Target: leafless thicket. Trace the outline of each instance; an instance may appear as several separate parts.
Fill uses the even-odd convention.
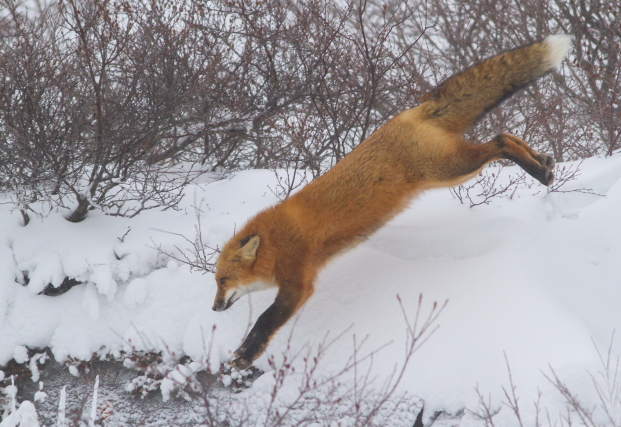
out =
[[[549,0],[545,1],[427,0],[398,1],[352,0],[336,3],[326,0],[286,0],[274,2],[165,0],[62,0],[30,13],[16,0],[0,0],[0,191],[9,191],[27,221],[28,210],[41,212],[54,207],[70,208],[70,221],[82,220],[90,209],[101,209],[109,214],[131,216],[152,207],[177,207],[184,186],[200,171],[229,171],[247,168],[288,168],[307,172],[313,179],[338,161],[391,116],[416,104],[418,97],[446,77],[490,55],[558,32],[574,36],[574,48],[560,69],[495,110],[469,134],[473,140],[484,141],[500,131],[511,131],[560,161],[611,153],[620,147],[621,31],[621,0]],[[294,177],[282,184],[285,196],[298,184]]]
[[[14,191],[19,208],[24,212],[38,202],[73,208],[69,221],[81,221],[90,209],[98,207],[111,214],[131,216],[146,208],[177,205],[183,187],[191,175],[188,171],[165,163],[158,156],[169,140],[177,138],[178,112],[192,88],[192,83],[201,67],[187,40],[193,33],[175,28],[178,17],[167,17],[159,12],[155,4],[145,4],[137,14],[128,4],[105,2],[82,2],[69,0],[50,7],[31,18],[24,15],[13,1],[2,2],[8,13],[3,19],[0,101],[0,157],[2,187]]]
[[[558,412],[554,412],[541,404],[543,393],[539,390],[536,402],[521,402],[516,391],[518,387],[513,378],[508,358],[505,354],[509,383],[509,388],[502,387],[504,396],[501,403],[491,403],[491,398],[485,399],[478,386],[475,389],[479,399],[477,408],[473,411],[469,411],[473,418],[480,421],[486,427],[494,427],[500,424],[496,422],[496,416],[506,407],[511,417],[515,420],[512,424],[522,427],[529,425],[537,427],[547,426],[552,427],[557,426],[561,427],[570,426],[596,427],[600,426],[613,427],[621,426],[619,411],[621,407],[621,386],[619,382],[619,373],[620,359],[612,356],[612,348],[614,337],[614,333],[606,353],[601,352],[597,345],[593,342],[600,360],[599,370],[595,374],[588,372],[591,379],[592,390],[596,397],[595,404],[587,404],[575,393],[550,365],[549,373],[543,372],[544,377],[559,394],[565,407]],[[534,411],[523,410],[529,405]]]
[[[172,0],[168,1],[62,0],[34,13],[15,0],[0,0],[0,41],[0,190],[10,191],[27,221],[28,210],[43,210],[58,206],[71,209],[69,221],[82,221],[90,209],[100,208],[108,214],[131,216],[151,207],[175,207],[194,171],[298,166],[316,176],[347,153],[390,116],[412,103],[417,82],[402,70],[420,34],[415,34],[402,44],[394,43],[397,30],[418,11],[418,3],[404,4],[391,11],[366,1],[351,0],[339,6],[325,0],[268,2]]]

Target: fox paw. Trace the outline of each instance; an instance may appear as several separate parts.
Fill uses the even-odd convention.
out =
[[[553,158],[553,157],[546,155],[542,155],[543,159],[541,161],[542,165],[549,170],[552,170],[555,166],[555,161]]]
[[[244,370],[251,366],[254,359],[246,347],[242,346],[236,350],[234,354],[234,359],[229,363],[232,367],[238,370]]]
[[[552,157],[544,154],[541,154],[535,158],[540,164],[543,169],[537,176],[534,175],[542,184],[547,186],[551,185],[554,181],[555,176],[553,170],[555,166],[555,162]]]
[[[252,360],[249,360],[243,357],[238,357],[230,362],[231,367],[232,367],[239,371],[244,370],[248,368],[252,365]]]
[[[547,171],[546,171],[544,175],[544,179],[542,182],[543,185],[549,186],[554,182],[555,176],[553,172],[549,170]]]
[[[551,156],[534,152],[531,156],[532,161],[525,161],[519,158],[510,158],[523,168],[528,173],[542,184],[546,186],[550,186],[554,182],[555,176],[553,171],[555,166],[555,161]]]
[[[519,138],[513,135],[503,133],[494,138],[493,140],[505,158],[516,163],[532,176],[544,185],[548,186],[552,184],[554,180],[554,175],[553,171],[555,164],[554,159],[550,156],[545,154],[541,154],[532,149],[528,144]]]

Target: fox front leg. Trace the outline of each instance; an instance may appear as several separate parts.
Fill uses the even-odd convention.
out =
[[[288,292],[286,293],[281,291],[278,294],[274,303],[260,316],[241,346],[235,351],[234,355],[235,359],[231,362],[231,366],[239,370],[245,369],[251,366],[253,362],[263,353],[270,340],[279,328],[287,322],[306,299],[298,292]]]

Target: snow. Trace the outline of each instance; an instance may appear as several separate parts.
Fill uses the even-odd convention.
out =
[[[46,392],[43,391],[43,382],[39,382],[39,391],[37,391],[34,395],[34,401],[37,402],[41,401],[42,402],[46,400],[48,396]]]
[[[89,427],[94,427],[95,425],[95,421],[97,418],[97,407],[98,403],[97,402],[98,394],[99,380],[99,376],[97,376],[95,382],[93,395],[92,400],[90,416],[89,423]]]
[[[14,360],[18,363],[23,363],[29,360],[27,347],[22,346],[16,346],[14,350],[13,357]]]
[[[621,328],[621,154],[612,157],[587,159],[580,165],[581,175],[561,188],[565,192],[549,193],[538,184],[518,190],[513,198],[495,198],[490,204],[469,208],[445,190],[429,191],[363,244],[333,260],[320,274],[314,295],[296,317],[277,333],[265,353],[254,365],[267,372],[239,395],[260,405],[275,381],[268,359],[272,356],[277,363],[300,352],[293,363],[303,367],[303,356],[316,354],[322,343],[338,338],[323,352],[318,374],[327,376],[342,369],[355,352],[357,359],[373,354],[359,366],[361,372],[370,367],[378,389],[403,362],[407,340],[406,323],[397,294],[411,323],[415,317],[419,298],[423,294],[421,319],[431,312],[434,302],[449,301],[438,320],[439,327],[412,357],[398,389],[424,399],[427,416],[440,409],[454,414],[465,407],[474,410],[480,402],[475,387],[498,408],[512,376],[526,417],[531,416],[539,391],[543,394],[543,406],[555,409],[563,402],[546,377],[552,370],[589,405],[598,400],[590,377],[602,369],[599,352],[606,356],[614,330]],[[189,253],[200,220],[203,242],[210,247],[221,246],[254,214],[278,201],[270,189],[278,185],[273,171],[243,171],[228,179],[189,186],[181,211],[147,211],[132,219],[106,216],[94,210],[82,223],[72,224],[63,219],[64,212],[55,212],[44,218],[33,218],[27,227],[21,226],[21,214],[0,203],[0,364],[28,362],[28,350],[50,347],[57,361],[88,360],[95,356],[145,350],[161,351],[172,360],[188,354],[196,363],[190,367],[179,364],[160,384],[164,398],[207,362],[214,371],[230,359],[252,324],[274,299],[275,289],[249,294],[224,313],[211,311],[216,288],[213,273],[201,273],[178,261],[180,249]],[[84,282],[56,298],[38,294],[48,283],[58,287],[67,276]],[[612,358],[621,354],[619,339],[612,341]],[[476,425],[476,420],[466,412],[460,425]],[[20,408],[23,426],[30,413],[23,402]],[[515,174],[518,169],[507,166],[502,173]],[[510,411],[505,407],[498,416],[510,418]],[[38,370],[36,360],[29,364],[34,375]],[[596,194],[574,191],[589,187]],[[222,381],[230,384],[234,378],[226,374]]]
[[[65,417],[66,405],[65,407],[66,399],[66,386],[64,386],[61,391],[59,401],[58,413],[57,422],[57,426],[60,427],[64,426],[65,422]]]
[[[48,354],[44,353],[40,353],[33,356],[30,360],[29,364],[29,368],[31,372],[31,381],[35,382],[39,381],[40,373],[36,363],[44,364]]]
[[[24,401],[16,411],[12,413],[0,423],[0,427],[14,427],[19,425],[21,427],[39,427],[38,419],[35,407],[33,403],[29,401]]]
[[[9,413],[0,423],[0,427],[14,427],[18,426],[25,427],[39,427],[37,412],[32,402],[25,400],[17,407],[16,397],[17,393],[17,388],[14,384],[13,377],[11,380],[11,384],[3,389],[4,393],[10,401],[9,407],[10,409]]]
[[[130,309],[134,309],[138,306],[143,304],[147,296],[148,292],[148,282],[141,278],[136,278],[129,283],[125,292],[123,296],[123,301],[126,307]],[[175,263],[172,259],[169,263]]]

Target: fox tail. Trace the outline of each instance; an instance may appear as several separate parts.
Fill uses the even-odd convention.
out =
[[[442,127],[451,132],[463,133],[480,119],[486,113],[520,89],[549,72],[561,63],[570,47],[571,37],[566,35],[550,35],[542,41],[507,51],[468,68],[464,71],[449,78],[440,84],[432,91],[423,96],[423,106],[428,118],[433,119]]]

